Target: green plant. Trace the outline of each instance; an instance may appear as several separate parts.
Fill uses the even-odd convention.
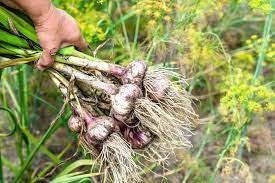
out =
[[[186,76],[188,83],[178,82],[176,86],[185,88],[187,92],[194,95],[199,99],[196,104],[201,117],[196,134],[196,138],[192,139],[194,147],[187,151],[178,150],[175,154],[178,160],[172,160],[169,165],[160,164],[156,161],[152,162],[144,161],[142,156],[135,157],[135,161],[144,165],[139,173],[145,181],[163,181],[172,182],[176,181],[189,182],[211,182],[232,181],[232,177],[245,181],[272,181],[273,175],[267,162],[274,163],[270,150],[270,142],[260,134],[265,132],[258,129],[268,129],[271,124],[269,111],[274,111],[274,34],[272,18],[274,11],[274,2],[262,0],[222,0],[186,0],[160,1],[156,0],[132,1],[113,0],[105,1],[71,1],[55,0],[56,5],[71,13],[79,22],[86,39],[91,43],[95,59],[102,58],[127,66],[133,59],[145,59],[152,68],[165,67],[174,67],[178,71]],[[46,132],[42,128],[39,136],[35,132],[37,121],[46,121],[42,116],[46,113],[56,115],[63,101],[52,99],[57,97],[56,90],[49,92],[46,75],[32,71],[29,66],[14,68],[7,68],[0,71],[1,79],[1,105],[15,113],[17,124],[29,118],[24,129],[17,125],[17,130],[14,135],[5,139],[13,139],[17,146],[17,159],[22,159],[22,164],[16,164],[6,152],[5,148],[1,148],[1,157],[5,180],[7,168],[15,176],[26,163],[27,157],[37,145],[41,136]],[[27,179],[22,181],[38,182],[42,180],[58,182],[92,182],[101,174],[99,165],[89,161],[90,157],[85,152],[76,154],[81,158],[68,157],[74,146],[63,146],[58,150],[53,144],[62,138],[52,138],[64,130],[57,125],[56,129],[46,140],[32,158],[38,161],[47,161],[46,166],[34,168],[35,161],[29,161],[29,165],[24,174]],[[25,51],[16,50],[4,44],[5,48],[0,47],[0,55],[15,55],[28,56]],[[4,129],[0,118],[0,133],[10,133],[13,128],[13,121],[9,113],[3,112],[5,120],[9,122],[8,128]],[[261,152],[260,156],[254,152],[255,140],[265,139],[265,151]],[[59,123],[63,128],[70,115],[69,109]],[[33,54],[38,52],[31,52],[27,42],[19,40],[22,48]],[[20,34],[29,35],[35,43],[34,31],[24,31]],[[66,133],[70,138],[66,140],[64,144],[77,137],[67,129]],[[34,58],[14,60],[18,63],[25,63],[35,59]],[[11,39],[9,43],[18,44],[18,40]],[[90,174],[92,168],[100,174]],[[258,160],[262,157],[269,160],[262,162]],[[0,37],[0,45],[6,40]],[[4,34],[11,31],[8,26]],[[2,13],[0,19],[6,18]],[[159,113],[153,111],[152,116]],[[26,155],[28,145],[30,150]],[[59,164],[62,160],[66,161]],[[24,24],[23,28],[28,26]]]
[[[72,47],[59,49],[59,51],[55,56],[55,62],[47,71],[50,77],[65,97],[63,106],[57,116],[51,123],[50,127],[36,147],[31,152],[30,147],[29,139],[23,135],[23,139],[26,145],[26,154],[29,154],[25,161],[21,152],[21,161],[22,167],[16,174],[14,182],[20,180],[38,150],[48,137],[56,122],[65,111],[65,106],[69,103],[73,114],[69,126],[74,132],[78,133],[80,143],[85,150],[96,158],[102,166],[107,166],[105,169],[110,171],[105,173],[105,177],[115,182],[134,181],[139,181],[138,166],[133,160],[135,153],[134,149],[140,149],[151,158],[154,156],[161,161],[163,161],[163,157],[167,158],[173,149],[190,146],[190,142],[184,137],[191,133],[189,129],[193,126],[197,116],[194,111],[191,105],[191,100],[185,91],[177,87],[171,80],[173,79],[177,82],[180,78],[177,74],[164,68],[152,70],[147,70],[147,64],[143,61],[135,61],[131,63],[126,67],[108,63],[101,60],[77,51]],[[3,35],[11,39],[3,39],[2,48],[13,52],[8,56],[12,59],[5,60],[0,63],[0,68],[5,68],[22,64],[36,61],[41,54],[41,48],[37,45],[33,47],[37,42],[30,40],[28,35],[32,36],[34,34],[33,29],[28,29],[29,33],[22,37],[20,35],[25,29],[18,26],[20,22],[25,24],[29,23],[2,6],[1,13],[6,16],[0,22],[3,26],[4,31],[8,29],[10,32]],[[26,130],[28,119],[28,112],[24,110],[27,105],[27,86],[24,71],[19,70],[19,95],[20,119],[22,131]],[[11,41],[14,35],[18,37],[23,43],[27,42],[26,49],[22,49],[20,43]],[[87,97],[96,97],[98,102],[93,101],[87,104]],[[89,69],[94,71],[85,71],[82,69]],[[76,79],[76,85],[71,84]],[[86,94],[89,89],[91,94]],[[66,79],[71,78],[70,82]],[[131,172],[131,176],[127,175]]]

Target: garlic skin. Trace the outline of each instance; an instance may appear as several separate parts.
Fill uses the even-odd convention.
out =
[[[78,116],[74,115],[72,115],[69,120],[68,122],[68,126],[72,132],[79,133],[80,133],[81,129],[81,124]]]
[[[125,72],[123,76],[121,77],[123,84],[134,84],[141,88],[142,88],[142,86],[143,78],[147,69],[147,66],[145,61],[133,61],[135,62],[131,62],[125,69]]]
[[[93,118],[93,122],[88,124],[87,127],[86,140],[92,144],[96,145],[103,142],[110,134],[114,132],[116,123],[114,119],[110,117],[104,116],[100,117]]]
[[[131,144],[132,148],[137,149],[142,149],[146,147],[153,139],[153,135],[147,130],[145,129],[135,128],[131,128],[127,127],[124,132],[123,134],[125,139]]]
[[[136,99],[142,97],[142,92],[140,88],[137,85],[133,84],[126,84],[122,86],[121,87],[117,95],[113,96],[112,97],[112,107],[111,112],[114,118],[120,121],[131,124],[132,122],[131,117],[135,104]]]

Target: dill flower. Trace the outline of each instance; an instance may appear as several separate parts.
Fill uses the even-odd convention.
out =
[[[275,111],[275,104],[273,103],[267,103],[265,107],[265,110],[269,112],[271,112]]]
[[[151,26],[154,27],[156,25],[156,21],[155,20],[151,20],[147,23]]]
[[[164,16],[164,18],[163,19],[168,22],[172,21],[171,20],[171,17],[169,16]]]
[[[154,12],[153,16],[156,18],[158,18],[162,15],[161,14],[159,11],[155,11],[157,12]]]
[[[275,55],[275,51],[271,51],[266,54],[267,56],[268,57],[273,58]]]
[[[248,41],[247,39],[245,43],[248,45],[252,43],[252,40],[248,39]]]
[[[91,7],[91,3],[86,3],[83,8],[80,8],[76,6],[72,6],[73,3],[74,5],[73,0],[69,0],[67,1],[61,1],[60,7],[65,10],[77,20],[82,31],[82,33],[86,40],[90,43],[95,43],[99,41],[102,41],[106,39],[105,31],[106,25],[110,24],[110,21],[108,17],[105,13],[98,11],[92,6]],[[96,2],[102,2],[102,3],[106,0],[99,0]]]
[[[146,16],[148,16],[152,15],[152,12],[149,10],[148,9],[145,13]]]
[[[231,174],[232,170],[232,167],[231,166],[227,164],[228,165],[224,165],[226,166],[222,169],[222,176],[226,176]]]
[[[252,35],[251,38],[252,39],[254,40],[258,38],[258,36],[256,35]]]
[[[148,24],[153,27],[156,26],[157,22],[161,23],[162,22],[172,22],[171,15],[173,13],[173,9],[174,9],[179,6],[174,6],[178,3],[173,1],[167,0],[140,0],[142,1],[138,1],[136,5],[133,6],[133,8],[136,12],[137,14],[144,15],[145,20],[148,21]]]
[[[103,4],[105,0],[98,0],[98,3]]]
[[[257,41],[258,44],[262,43],[262,41],[263,41],[260,37]]]
[[[224,88],[226,92],[224,96],[220,99],[221,106],[226,112],[221,113],[228,119],[235,119],[231,121],[238,126],[242,124],[245,120],[237,120],[243,118],[249,114],[247,113],[253,113],[261,116],[263,112],[267,111],[269,112],[274,111],[274,106],[275,94],[273,90],[269,88],[265,85],[260,84],[260,82],[253,83],[253,77],[251,74],[243,72],[242,70],[236,70],[233,74],[229,80],[228,77],[224,77],[224,84],[223,88]],[[244,108],[246,110],[240,110]]]
[[[248,2],[249,7],[252,9],[261,13],[267,14],[268,13],[273,9],[270,3],[270,0],[247,0]]]

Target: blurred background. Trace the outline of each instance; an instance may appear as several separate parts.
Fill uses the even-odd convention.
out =
[[[138,59],[145,60],[152,67],[160,66],[177,68],[180,73],[185,76],[188,82],[187,91],[195,97],[194,105],[200,117],[199,123],[194,131],[193,148],[178,151],[165,169],[161,168],[157,163],[145,162],[146,168],[141,172],[144,182],[222,182],[267,182],[271,183],[275,182],[275,160],[274,156],[275,110],[274,76],[275,70],[275,36],[274,27],[275,21],[271,19],[275,6],[275,1],[267,0],[126,0],[54,0],[55,5],[71,14],[78,22],[86,39],[89,43],[95,56],[104,59],[123,65]],[[10,109],[17,119],[16,123],[20,124],[14,135],[4,138],[0,136],[0,179],[11,182],[12,178],[20,173],[24,174],[21,182],[49,182],[50,180],[58,182],[100,182],[96,174],[88,174],[91,167],[91,161],[87,161],[88,157],[78,145],[77,138],[67,127],[67,121],[71,114],[69,109],[54,126],[50,128],[50,123],[57,115],[63,103],[63,99],[61,95],[45,73],[33,69],[27,65],[4,69],[0,71],[0,105]],[[0,133],[11,130],[15,121],[8,111],[0,110]],[[39,149],[37,153],[32,153],[35,148]],[[31,165],[26,167],[26,162]]]

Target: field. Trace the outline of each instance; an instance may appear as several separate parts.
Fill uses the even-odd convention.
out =
[[[143,182],[201,183],[210,182],[271,183],[275,182],[275,160],[274,156],[275,110],[274,76],[275,70],[275,23],[274,18],[275,0],[106,0],[53,0],[56,6],[66,11],[76,19],[84,36],[91,48],[91,54],[95,57],[125,66],[134,60],[144,60],[151,68],[166,67],[178,71],[187,82],[181,85],[193,98],[193,105],[200,118],[192,131],[194,135],[190,138],[193,147],[176,150],[166,166],[156,161],[147,161],[138,156],[134,160],[144,165],[140,172]],[[99,176],[104,173],[91,157],[80,145],[76,134],[69,130],[67,123],[72,113],[69,107],[60,115],[60,111],[64,103],[63,97],[45,72],[38,71],[28,64],[24,64],[0,70],[0,182],[63,182],[104,182]],[[6,58],[0,56],[0,63]],[[14,131],[9,135],[4,135],[10,131]],[[50,123],[57,118],[56,123]]]

